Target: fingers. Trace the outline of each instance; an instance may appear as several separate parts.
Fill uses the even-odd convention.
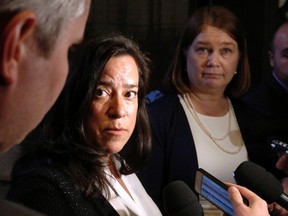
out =
[[[267,208],[267,203],[253,192],[245,187],[244,187],[237,185],[238,186],[235,185],[231,186],[230,185],[231,195],[233,196],[232,198],[236,200],[234,201],[240,202],[245,205],[243,202],[243,197],[245,197],[249,202],[249,207],[253,206],[255,204],[260,205]]]
[[[245,187],[242,186],[229,183],[224,183],[227,184],[229,187],[228,192],[232,199],[235,199],[235,201],[243,203],[243,196],[250,201],[250,200],[253,201],[253,199],[259,200],[258,199],[258,198],[261,199],[255,194],[251,191]]]
[[[281,155],[283,156],[280,156],[276,164],[276,168],[279,168],[277,169],[282,170],[286,168],[287,170],[286,166],[287,168],[288,162],[287,161],[287,157],[285,155]]]
[[[232,203],[235,214],[236,215],[241,215],[241,216],[246,214],[247,208],[243,202],[242,196],[241,195],[238,189],[234,186],[230,186],[228,189],[228,192],[231,203]]]
[[[236,185],[229,184],[230,186],[228,190],[229,197],[234,209],[235,215],[240,216],[260,216],[269,215],[268,211],[267,204],[265,201],[248,189],[244,187]],[[244,197],[248,200],[249,204],[249,206],[245,205],[243,201],[243,197]]]
[[[276,203],[274,203],[272,209],[271,207],[271,212],[273,212],[273,215],[286,216],[288,215],[288,211],[287,210]]]
[[[238,204],[242,204],[243,202],[242,196],[241,195],[238,189],[234,186],[230,186],[228,189],[228,191],[229,197],[232,202],[233,205],[233,203]]]

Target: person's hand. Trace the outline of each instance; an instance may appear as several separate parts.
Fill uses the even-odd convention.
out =
[[[254,193],[248,189],[242,186],[229,184],[228,192],[230,200],[233,206],[234,210],[235,216],[269,216],[268,207],[266,202]],[[243,203],[243,199],[242,196],[246,198],[249,202],[249,206]]]
[[[284,208],[276,203],[272,203],[274,204],[269,205],[269,209],[273,210],[271,214],[271,215],[284,216],[288,216],[288,211]],[[283,178],[281,182],[285,193],[287,194],[288,190],[288,177],[284,178]]]
[[[284,208],[276,203],[272,203],[274,204],[270,204],[269,207],[270,211],[269,211],[271,215],[280,216],[288,216],[288,211]]]
[[[283,170],[287,175],[288,173],[288,158],[285,154],[281,154],[283,155],[280,155],[278,160],[276,164],[276,168],[280,170]]]

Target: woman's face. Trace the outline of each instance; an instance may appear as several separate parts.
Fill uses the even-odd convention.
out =
[[[211,26],[206,26],[201,33],[197,35],[193,42],[187,51],[187,71],[189,79],[190,85],[191,90],[205,91],[204,92],[216,90],[224,91],[226,87],[232,79],[235,73],[240,56],[237,42],[221,29]]]
[[[104,69],[103,74],[95,92],[95,96],[90,108],[90,110],[85,117],[84,126],[87,137],[89,142],[100,146],[106,153],[111,154],[118,153],[125,145],[130,137],[135,127],[138,107],[138,96],[139,74],[137,66],[134,58],[128,55],[121,55],[123,56],[112,57],[107,63]]]

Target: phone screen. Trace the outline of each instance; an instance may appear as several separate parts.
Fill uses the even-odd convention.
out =
[[[227,215],[234,216],[234,211],[228,195],[228,186],[224,184],[224,183],[213,176],[212,175],[201,168],[199,168],[196,173],[195,190],[200,194],[207,200],[213,204],[221,210]]]
[[[202,196],[219,208],[227,214],[230,215],[234,215],[234,211],[231,203],[228,196],[228,191],[212,180],[208,177],[204,175],[202,177],[202,183],[201,192],[200,192]]]

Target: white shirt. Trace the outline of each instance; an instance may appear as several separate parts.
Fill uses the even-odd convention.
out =
[[[113,188],[109,187],[110,193],[110,197],[109,202],[118,213],[121,216],[158,216],[162,215],[160,211],[149,195],[147,193],[137,176],[134,174],[127,175],[122,175],[121,178],[125,184],[131,195],[133,198],[133,200],[130,196],[123,188],[117,180],[110,174],[108,174],[108,178]],[[111,173],[108,169],[107,173]]]
[[[199,167],[205,170],[210,173],[221,181],[235,183],[233,173],[240,163],[244,161],[248,160],[248,154],[244,143],[239,153],[233,154],[228,154],[223,151],[201,130],[199,126],[195,120],[192,116],[185,102],[181,96],[179,96],[180,101],[182,105],[186,115],[192,132],[196,150],[197,154],[198,162]],[[226,115],[219,117],[207,116],[197,113],[198,117],[208,130],[215,136],[221,137],[226,132],[227,128],[227,124],[229,117],[228,112]],[[218,143],[225,149],[229,151],[233,151],[238,148],[239,143],[243,142],[243,140],[237,124],[236,123],[234,118],[231,118],[231,126],[232,134],[224,140]],[[231,113],[235,111],[230,110]]]

